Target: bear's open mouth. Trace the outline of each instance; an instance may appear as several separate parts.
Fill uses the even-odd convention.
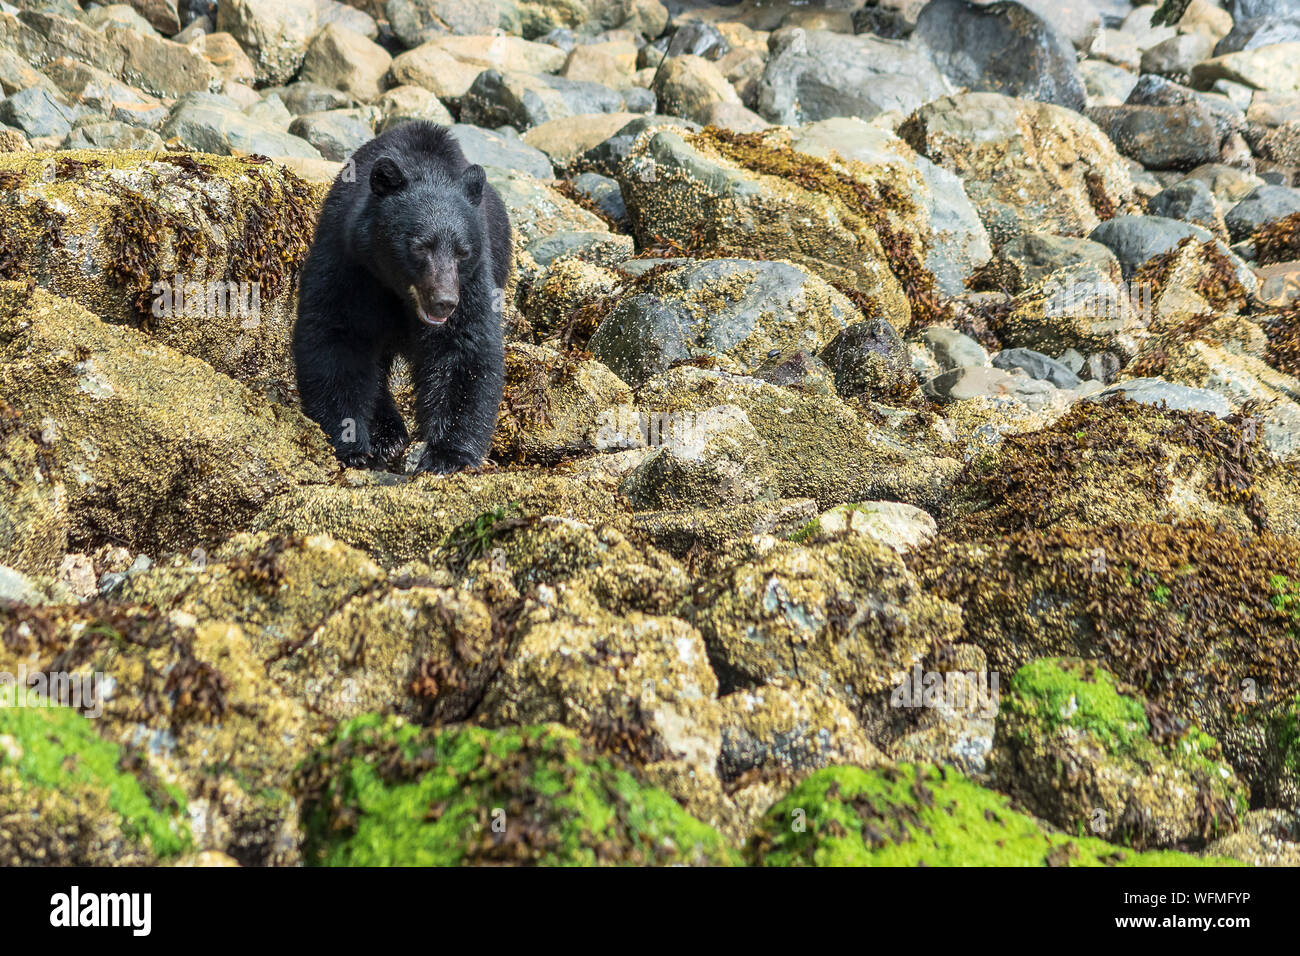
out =
[[[435,307],[426,303],[418,287],[411,286],[411,294],[417,316],[427,324],[435,326],[443,325],[455,310],[454,307],[443,314],[437,314]]]

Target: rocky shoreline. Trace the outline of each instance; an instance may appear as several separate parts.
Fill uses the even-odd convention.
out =
[[[15,865],[1300,865],[1300,187],[1300,4],[1285,0],[973,4],[960,0],[686,5],[649,0],[226,0],[77,6],[72,0],[0,2],[0,864]],[[346,470],[297,403],[289,346],[300,271],[327,186],[374,134],[411,119],[447,123],[508,206],[517,266],[505,299],[506,392],[488,466],[448,477],[414,473],[419,446],[391,471]],[[401,368],[393,392],[409,419],[413,394]]]

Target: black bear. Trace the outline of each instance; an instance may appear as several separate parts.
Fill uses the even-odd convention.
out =
[[[384,467],[406,448],[408,432],[388,386],[391,364],[398,353],[408,359],[416,392],[418,428],[427,445],[418,469],[443,473],[480,465],[490,445],[504,384],[501,310],[510,269],[510,222],[499,195],[486,181],[483,167],[468,162],[449,129],[427,122],[412,122],[385,132],[358,149],[333,184],[322,207],[313,244],[303,270],[293,349],[302,408],[328,434],[340,460],[353,467]]]

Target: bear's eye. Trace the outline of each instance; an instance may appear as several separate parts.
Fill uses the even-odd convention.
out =
[[[454,248],[454,253],[457,259],[462,260],[466,259],[469,255],[470,250],[467,246],[461,243],[457,243]]]

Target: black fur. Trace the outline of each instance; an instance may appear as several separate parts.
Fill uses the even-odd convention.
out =
[[[392,361],[400,353],[409,362],[417,395],[418,428],[427,445],[419,469],[445,473],[481,464],[491,442],[504,383],[501,308],[510,268],[510,223],[499,194],[485,182],[482,167],[469,164],[449,129],[417,121],[385,132],[360,148],[332,186],[322,208],[313,245],[303,271],[293,350],[302,409],[326,431],[340,459],[352,466],[384,466],[404,450],[409,435],[387,384]],[[450,310],[443,325],[430,323]]]

